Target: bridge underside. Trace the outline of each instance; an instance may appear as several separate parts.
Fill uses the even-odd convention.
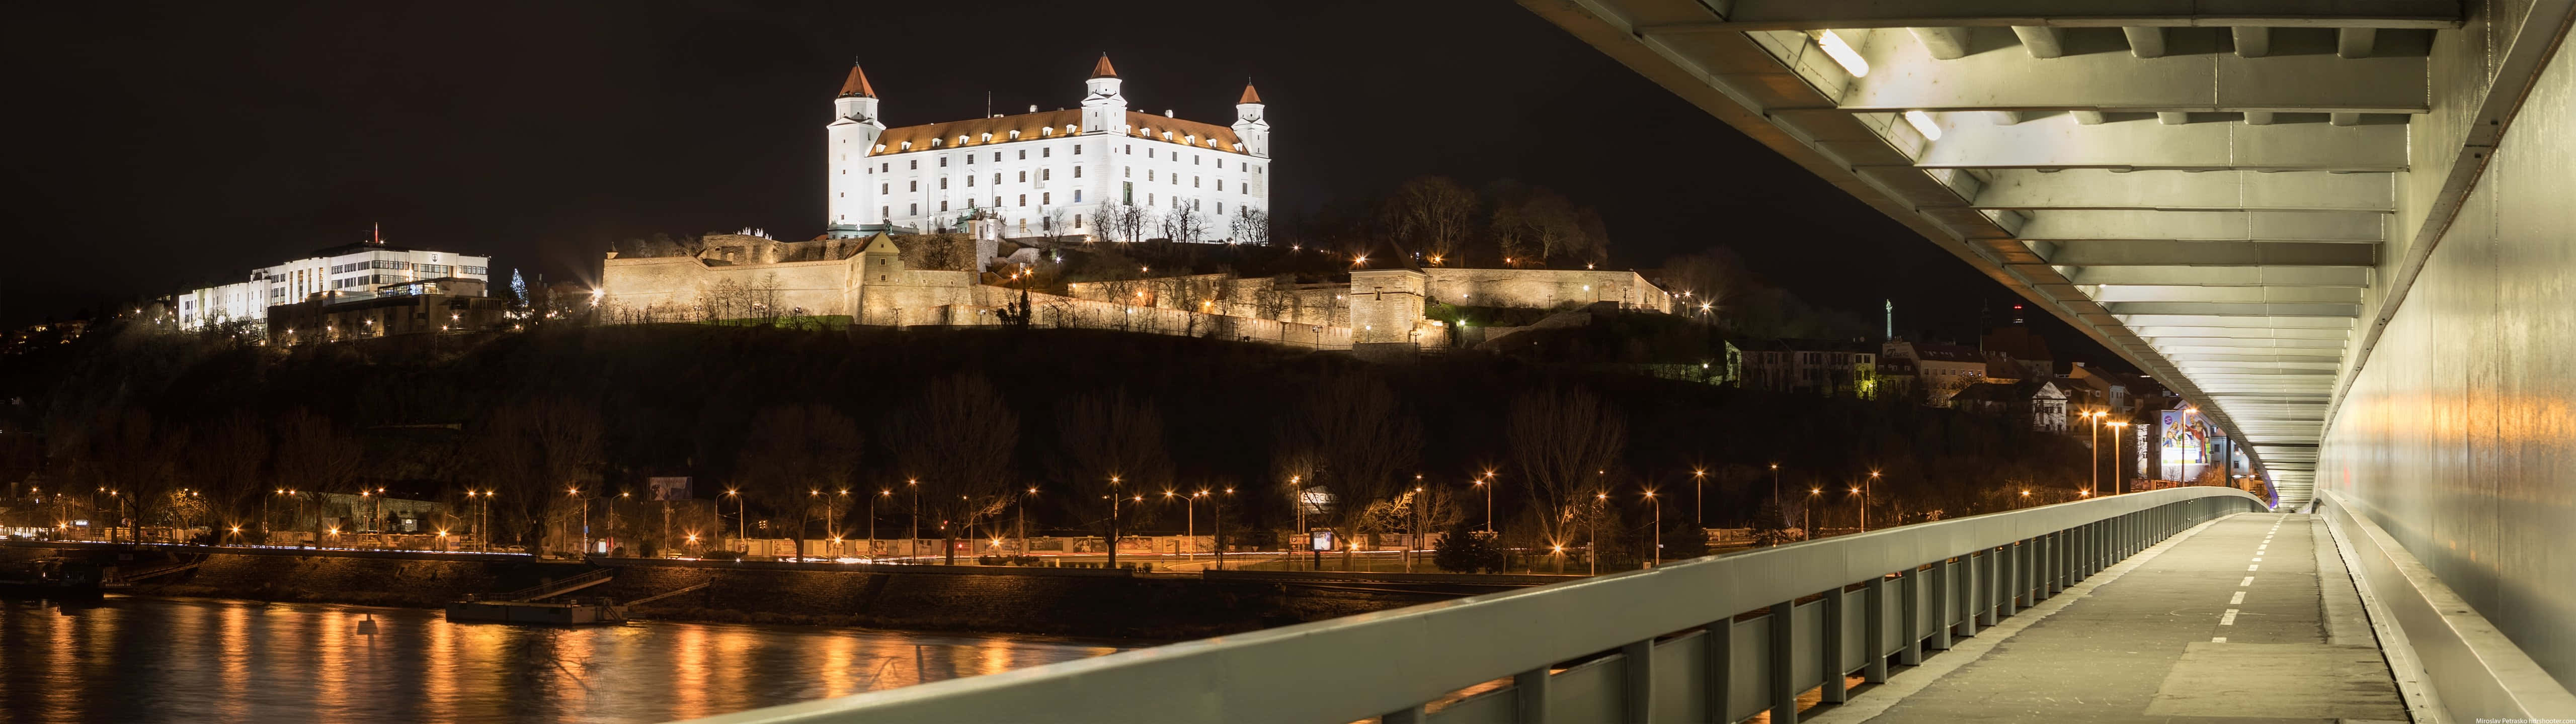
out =
[[[2514,5],[2515,18],[2477,18],[2453,0],[2175,2],[2168,0],[2102,0],[2076,3],[2023,0],[1522,0],[1529,8],[1942,246],[2176,388],[2240,442],[2290,506],[2309,500],[2329,409],[2421,263],[2419,252],[2449,221],[2569,9],[2567,0]]]

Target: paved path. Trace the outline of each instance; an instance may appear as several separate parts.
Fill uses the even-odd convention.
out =
[[[1811,712],[1809,722],[2241,722],[2406,721],[2408,717],[2321,518],[2298,514],[2248,513],[2221,519],[2124,561],[2028,611],[1832,709]]]

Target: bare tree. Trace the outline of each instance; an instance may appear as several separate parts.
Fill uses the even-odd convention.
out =
[[[1097,225],[1108,241],[1130,243],[1143,241],[1149,230],[1157,228],[1158,220],[1151,210],[1131,204],[1105,205],[1099,207]]]
[[[1445,177],[1425,176],[1407,181],[1388,201],[1382,212],[1385,216],[1384,225],[1410,247],[1422,251],[1428,264],[1438,265],[1450,263],[1464,247],[1469,238],[1478,231],[1478,198],[1475,193]]]
[[[595,481],[604,460],[604,425],[594,407],[561,396],[507,402],[490,411],[472,438],[470,453],[482,461],[484,479],[490,481],[490,524],[507,532],[506,536],[533,553],[540,547],[541,523],[578,501],[578,488]],[[285,443],[282,439],[280,457],[283,462]],[[487,545],[492,532],[485,531]]]
[[[1130,397],[1124,389],[1111,392],[1078,394],[1057,404],[1059,449],[1053,458],[1059,465],[1059,478],[1068,484],[1080,498],[1076,510],[1105,512],[1110,566],[1116,567],[1116,546],[1124,513],[1117,508],[1149,485],[1169,479],[1171,468],[1160,413],[1148,402]]]
[[[1198,213],[1195,208],[1182,208],[1164,216],[1161,223],[1161,230],[1164,238],[1175,243],[1199,243],[1207,241],[1212,229],[1212,223],[1205,216]]]
[[[316,508],[316,539],[318,544],[322,526],[318,504],[324,494],[341,492],[356,477],[361,461],[356,439],[340,431],[334,421],[309,409],[298,408],[279,418],[274,469],[276,476],[297,502],[294,515],[299,518],[301,509],[309,504]]]
[[[1516,266],[1544,261],[1566,255],[1582,236],[1577,209],[1562,196],[1542,188],[1506,185],[1501,187],[1493,199],[1493,209],[1488,217],[1491,231],[1507,264]]]
[[[748,493],[771,515],[771,528],[783,530],[802,553],[808,533],[807,522],[819,516],[827,521],[851,503],[850,487],[863,451],[863,438],[855,422],[839,411],[820,404],[766,406],[754,414],[735,465]]]
[[[925,482],[922,493],[925,507],[939,522],[946,563],[954,564],[957,539],[974,533],[976,525],[1008,508],[1017,488],[1006,478],[1017,450],[1019,418],[989,381],[980,375],[952,375],[932,380],[905,413],[888,421],[896,456],[907,473]]]
[[[1076,221],[1080,216],[1067,207],[1059,206],[1045,211],[1041,218],[1042,238],[1050,248],[1064,245],[1087,235]]]
[[[266,427],[250,412],[244,411],[196,430],[185,454],[187,477],[193,480],[199,494],[207,498],[215,511],[228,519],[216,522],[227,528],[239,526],[257,496],[268,493],[260,485],[260,474],[270,458],[270,439]]]
[[[1523,393],[1513,402],[1505,427],[1513,462],[1524,480],[1542,527],[1543,541],[1555,547],[1570,544],[1569,528],[1593,507],[1588,500],[1604,490],[1607,468],[1614,464],[1625,445],[1625,419],[1598,397],[1580,389],[1557,387]]]
[[[82,461],[105,490],[100,499],[123,512],[115,526],[128,526],[130,538],[140,539],[142,523],[156,505],[165,502],[169,492],[180,486],[175,483],[177,453],[186,448],[185,429],[164,429],[149,412],[139,408],[125,407],[103,410],[81,433],[86,458]]]
[[[1324,516],[1343,537],[1357,541],[1358,536],[1377,531],[1367,514],[1369,506],[1409,488],[1412,478],[1404,474],[1415,463],[1421,442],[1419,421],[1401,409],[1390,386],[1374,376],[1354,375],[1325,379],[1310,391],[1293,415],[1282,420],[1280,453],[1295,459],[1311,460],[1316,469],[1308,484],[1319,482],[1331,491],[1335,505]],[[1345,566],[1349,561],[1349,549],[1343,550]]]
[[[1229,226],[1230,238],[1235,244],[1252,245],[1268,245],[1271,240],[1271,228],[1269,213],[1255,209],[1245,209],[1230,219]]]

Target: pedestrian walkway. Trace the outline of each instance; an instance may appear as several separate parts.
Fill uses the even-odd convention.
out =
[[[2214,521],[2132,557],[1945,653],[1854,696],[1842,706],[1810,712],[1809,722],[2184,722],[2407,721],[2409,717],[2321,518],[2302,514],[2245,513]]]

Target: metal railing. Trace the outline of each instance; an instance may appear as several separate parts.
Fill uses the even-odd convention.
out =
[[[1847,673],[1883,682],[1891,660],[1908,665],[2178,531],[2225,514],[2267,509],[2258,498],[2231,488],[2197,487],[2142,492],[1847,535],[1574,581],[1106,655],[1094,658],[700,719],[711,724],[816,724],[865,721],[1272,722],[1339,724],[1382,716],[1386,723],[1455,722],[1734,721],[1768,711],[1773,722],[1795,722],[1799,693],[1820,688],[1823,702],[1843,701]],[[1456,692],[1504,679],[1510,683],[1459,699]]]

